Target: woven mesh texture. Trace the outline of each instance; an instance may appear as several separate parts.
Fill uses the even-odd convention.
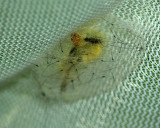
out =
[[[36,100],[36,97],[28,97],[28,94],[36,93],[34,89],[28,88],[21,90],[16,86],[11,86],[15,83],[12,83],[7,87],[0,88],[0,127],[5,128],[42,128],[46,127],[47,128],[84,128],[132,128],[159,128],[160,124],[159,108],[160,104],[160,81],[159,48],[160,50],[159,43],[159,4],[157,0],[152,1],[150,0],[134,0],[130,1],[128,0],[123,3],[117,9],[116,7],[119,3],[119,1],[105,1],[101,0],[97,1],[91,0],[74,1],[70,0],[64,2],[63,0],[58,1],[45,0],[47,1],[39,0],[22,0],[24,1],[16,0],[13,1],[9,0],[0,0],[0,7],[0,33],[0,79],[4,80],[22,70],[28,64],[24,60],[29,61],[52,44],[57,42],[68,33],[76,27],[90,19],[99,15],[107,10],[109,11],[114,9],[114,14],[123,19],[128,19],[132,20],[139,19],[145,28],[145,35],[147,42],[145,54],[142,62],[132,74],[121,84],[110,94],[106,93],[99,96],[93,97],[87,100],[80,100],[72,104],[55,104],[45,101]],[[21,80],[18,84],[27,82],[27,78]],[[20,96],[21,93],[24,94]]]

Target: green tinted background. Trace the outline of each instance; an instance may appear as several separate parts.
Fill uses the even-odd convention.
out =
[[[23,0],[0,0],[0,79],[3,80],[8,81],[11,76],[13,76],[24,68],[29,64],[25,61],[32,61],[40,53],[54,43],[58,43],[61,39],[76,27],[93,18],[97,17],[102,13],[111,11],[115,14],[123,19],[129,19],[133,20],[137,18],[141,21],[146,29],[145,35],[147,42],[147,46],[143,60],[140,66],[120,85],[119,85],[117,90],[113,91],[110,95],[108,93],[93,97],[88,100],[81,100],[72,104],[53,104],[38,100],[35,97],[27,96],[35,93],[33,88],[26,88],[19,90],[16,85],[12,84],[6,88],[4,83],[0,83],[0,127],[5,128],[45,128],[62,128],[60,127],[68,128],[72,127],[77,128],[107,127],[112,128],[120,127],[124,128],[151,127],[158,128],[160,124],[159,108],[160,102],[160,88],[159,53],[159,6],[158,1],[144,0],[136,0],[130,1],[128,0],[121,4],[119,0],[98,0],[100,1],[92,0]],[[23,85],[23,83],[27,82],[27,79],[22,78],[17,84]]]

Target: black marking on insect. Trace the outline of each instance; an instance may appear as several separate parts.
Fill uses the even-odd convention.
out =
[[[102,44],[102,40],[100,39],[99,39],[92,37],[88,38],[90,37],[87,37],[83,39],[87,42],[89,42],[93,44]]]
[[[78,48],[74,47],[70,50],[69,55],[74,55],[77,49]]]

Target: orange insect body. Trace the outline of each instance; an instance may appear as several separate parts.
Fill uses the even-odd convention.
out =
[[[73,33],[71,36],[71,40],[75,46],[77,46],[81,43],[82,39],[80,35],[76,33]]]

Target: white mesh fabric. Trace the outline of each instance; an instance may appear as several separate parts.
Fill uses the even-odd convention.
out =
[[[153,1],[136,0],[132,1],[126,1],[118,8],[114,10],[114,14],[115,14],[123,19],[130,19],[134,21],[135,17],[142,21],[145,27],[145,34],[147,42],[147,46],[142,63],[122,84],[118,86],[118,89],[109,94],[108,93],[93,97],[88,100],[81,100],[72,104],[52,104],[45,101],[40,101],[35,97],[29,97],[28,95],[37,92],[32,88],[20,88],[12,84],[9,87],[1,88],[0,93],[0,127],[6,128],[14,127],[18,128],[22,127],[26,128],[30,127],[39,128],[48,127],[46,128],[55,127],[67,127],[65,128],[74,127],[80,128],[83,127],[89,128],[96,127],[105,127],[114,128],[119,127],[134,128],[149,127],[158,128],[160,124],[159,111],[160,100],[159,97],[160,91],[159,87],[160,83],[159,78],[159,38],[159,8],[158,1]],[[25,59],[34,53],[44,50],[45,43],[49,44],[52,43],[53,35],[49,33],[55,29],[51,27],[53,23],[49,25],[44,23],[44,27],[40,28],[35,25],[34,19],[37,13],[33,13],[32,20],[27,21],[29,17],[26,18],[26,22],[24,22],[22,16],[19,21],[16,17],[15,23],[10,22],[14,16],[14,14],[18,17],[19,13],[13,13],[19,6],[13,3],[14,9],[9,8],[9,4],[8,1],[0,1],[3,2],[3,9],[9,9],[11,14],[10,19],[1,22],[11,27],[6,27],[2,34],[1,48],[1,62],[3,70],[0,71],[4,72],[1,78],[5,78],[15,72],[18,68],[21,69],[27,65],[14,61],[10,58],[17,58],[19,52],[13,52],[15,48],[22,46],[22,51],[18,60]],[[75,25],[65,31],[63,27],[55,30],[57,39],[56,42],[70,30],[81,23],[79,20],[72,19],[75,21]],[[95,9],[96,5],[98,10],[105,4],[99,1],[96,3],[90,4],[85,1],[83,7]],[[51,8],[46,2],[40,4],[39,10],[35,9],[35,11],[44,11],[44,15],[49,12],[48,5]],[[82,21],[86,21],[88,16],[92,16],[92,14],[82,9],[86,13],[75,13],[83,16]],[[25,29],[28,21],[29,23],[34,26],[32,31]],[[13,27],[19,23],[26,23],[23,28]],[[22,12],[27,10],[26,3],[18,1],[19,4],[24,5],[24,11],[22,8]],[[38,17],[36,21],[41,27],[45,18],[40,22]],[[27,78],[20,80],[17,84],[21,85],[20,82],[27,83]],[[28,40],[33,40],[32,45],[20,42],[25,42]],[[77,3],[77,10],[81,10],[79,5],[82,5],[75,2],[74,7]],[[8,38],[8,42],[13,41],[10,46],[5,42]],[[27,30],[28,36],[26,35],[23,40],[23,35]],[[27,14],[30,14],[30,8],[28,4],[28,9]],[[42,8],[46,6],[47,4],[46,13]],[[19,40],[19,43],[14,43],[14,40]],[[2,17],[6,17],[7,14],[3,13]],[[68,3],[67,8],[73,4]],[[16,29],[17,35],[13,36]],[[33,32],[34,38],[30,36]],[[59,6],[64,5],[63,1]],[[29,1],[30,5],[33,5],[31,1]],[[64,23],[64,20],[58,20]],[[8,28],[15,28],[15,30],[10,29]],[[98,2],[101,6],[97,6]],[[50,19],[50,15],[46,16]],[[87,15],[87,12],[91,15]],[[30,46],[34,46],[31,49]]]

